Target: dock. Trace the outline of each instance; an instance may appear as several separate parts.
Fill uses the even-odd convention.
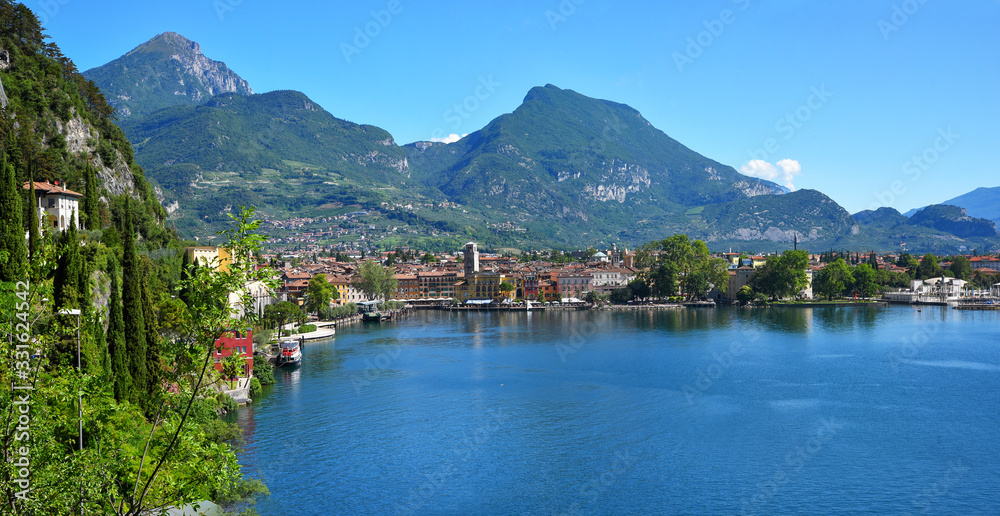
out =
[[[961,310],[1000,310],[1000,301],[989,300],[985,301],[979,301],[961,302],[953,306],[954,309]]]

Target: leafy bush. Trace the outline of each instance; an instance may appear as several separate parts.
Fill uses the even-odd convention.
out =
[[[356,315],[358,311],[357,305],[351,301],[345,305],[334,307],[332,310],[334,319]]]
[[[321,306],[317,311],[317,315],[319,319],[323,321],[327,321],[331,320],[335,318],[334,313],[334,308],[327,306]]]
[[[259,396],[262,391],[262,387],[261,382],[255,377],[250,379],[249,386],[249,395],[251,399],[255,399]]]
[[[234,400],[227,394],[223,393],[219,393],[216,398],[219,404],[219,406],[227,412],[231,412],[236,410],[238,406]]]
[[[405,307],[405,302],[399,301],[388,301],[378,305],[378,310],[395,310],[400,309]]]
[[[316,326],[312,324],[306,324],[298,327],[297,332],[298,333],[306,333],[313,332],[317,330]]]
[[[253,340],[255,348],[260,348],[266,346],[273,336],[274,331],[270,330],[259,330],[254,332],[253,336]]]
[[[275,383],[275,379],[273,373],[273,369],[271,365],[264,356],[253,356],[254,378],[250,381],[257,380],[262,385],[271,385]]]
[[[198,425],[205,425],[218,418],[218,409],[219,405],[217,399],[207,398],[201,398],[194,401],[189,414],[189,421]],[[183,405],[178,405],[178,416],[183,416]]]

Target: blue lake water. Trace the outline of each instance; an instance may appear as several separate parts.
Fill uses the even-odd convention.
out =
[[[276,371],[277,384],[236,416],[247,438],[240,459],[246,473],[263,478],[272,493],[256,505],[261,515],[408,514],[998,514],[1000,500],[1000,312],[886,307],[748,310],[694,309],[660,312],[449,313],[422,310],[396,323],[343,327],[334,340],[306,344],[300,368]]]

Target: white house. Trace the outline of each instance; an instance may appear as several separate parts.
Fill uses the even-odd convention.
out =
[[[79,229],[79,200],[83,195],[60,186],[58,179],[54,184],[47,182],[34,182],[36,205],[40,227],[50,227],[64,232],[72,220]],[[23,187],[30,190],[31,185],[26,182]]]

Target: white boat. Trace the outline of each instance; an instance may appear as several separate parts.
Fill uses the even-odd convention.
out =
[[[297,365],[301,363],[302,356],[300,342],[297,340],[285,340],[280,343],[278,354],[276,360],[276,365],[280,367],[287,365]]]

